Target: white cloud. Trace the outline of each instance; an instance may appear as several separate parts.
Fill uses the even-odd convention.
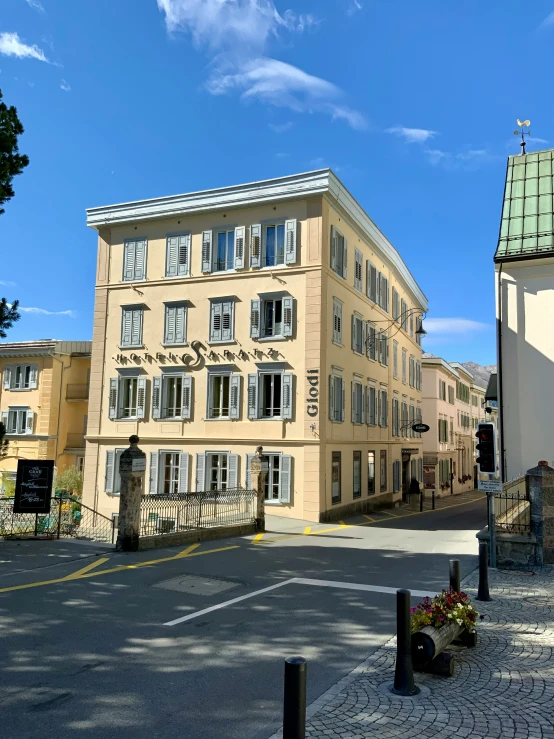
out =
[[[277,133],[283,133],[289,130],[293,127],[293,122],[289,121],[281,124],[277,124],[269,123],[268,125],[270,129]]]
[[[7,56],[14,56],[18,58],[32,58],[44,62],[49,62],[41,49],[35,45],[31,46],[24,43],[19,37],[17,33],[4,32],[0,34],[0,54]]]
[[[281,107],[286,107],[296,112],[325,112],[335,119],[345,119],[353,128],[362,129],[366,126],[365,120],[361,114],[343,105],[340,101],[342,94],[339,88],[327,81],[309,74],[296,67],[277,60],[265,57],[259,57],[246,61],[237,68],[233,66],[231,71],[226,68],[215,71],[207,84],[208,90],[216,96],[238,90],[244,100],[258,98],[269,104]]]
[[[352,0],[347,10],[347,15],[351,16],[355,14],[359,11],[362,10],[363,6],[359,0]]]
[[[553,11],[543,20],[539,26],[539,29],[543,29],[554,26],[554,11]]]
[[[71,91],[71,86],[65,81],[67,80],[62,79],[60,84],[60,88],[64,91],[68,91],[67,92]]]
[[[51,311],[46,309],[35,307],[19,307],[18,310],[25,313],[43,315],[62,316],[76,317],[76,312],[72,310],[58,311]]]
[[[550,142],[549,141],[542,138],[534,137],[529,137],[527,140],[528,145],[531,145],[536,143],[541,144],[547,144]]]
[[[158,9],[165,14],[166,25],[169,32],[181,31],[189,33],[197,46],[207,47],[215,58],[216,67],[205,87],[212,94],[239,93],[243,99],[258,99],[267,104],[290,108],[296,112],[325,113],[336,119],[345,120],[352,128],[362,129],[366,125],[362,115],[342,103],[342,91],[332,83],[311,75],[296,67],[264,55],[269,40],[278,36],[280,32],[299,33],[315,28],[320,22],[312,15],[298,15],[289,9],[281,15],[277,10],[273,0],[157,0]]]
[[[12,281],[8,281],[0,280],[0,286],[8,287],[12,287],[16,286],[16,283]]]
[[[430,338],[445,336],[451,337],[469,335],[479,331],[491,330],[494,326],[469,319],[459,318],[427,318],[424,322],[424,327]]]
[[[440,163],[445,159],[449,159],[451,155],[447,152],[445,152],[439,149],[429,149],[424,151],[428,156],[431,164],[436,165]]]
[[[397,125],[386,129],[386,133],[392,134],[404,139],[405,143],[424,143],[435,136],[437,132],[428,129],[412,128]]]
[[[27,4],[34,9],[38,10],[40,12],[44,13],[45,11],[44,7],[42,5],[39,0],[26,0]]]
[[[287,158],[291,155],[289,153],[283,152],[279,152],[274,155],[278,158]]]
[[[478,150],[470,150],[463,152],[458,153],[456,156],[457,159],[464,161],[473,161],[485,158],[487,158],[489,155],[488,151],[484,149],[480,149]]]

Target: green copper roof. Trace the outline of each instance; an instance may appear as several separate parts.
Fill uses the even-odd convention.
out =
[[[508,163],[500,235],[494,261],[503,261],[507,259],[525,259],[526,257],[540,255],[550,252],[554,253],[554,228],[553,224],[554,204],[553,200],[554,182],[554,149],[509,157]]]

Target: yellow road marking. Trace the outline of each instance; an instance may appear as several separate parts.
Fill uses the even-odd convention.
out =
[[[363,514],[364,517],[370,521],[370,522],[375,523],[375,519],[374,519],[368,515],[367,514]]]
[[[79,570],[62,579],[67,580],[75,579],[110,560],[108,557],[103,557],[91,563]]]
[[[201,545],[199,544],[201,543],[197,543],[191,545],[175,556],[174,559],[178,559],[186,557],[194,550]]]
[[[343,520],[339,520],[339,524],[340,523],[342,527],[346,527],[347,525]]]
[[[139,563],[114,567],[109,569],[98,571],[90,571],[79,575],[75,574],[72,578],[65,577],[55,579],[24,584],[0,589],[0,593],[26,589],[42,586],[68,582],[68,579],[83,579],[108,574],[115,572],[121,572],[127,569],[135,569],[140,567],[157,564],[185,557],[191,557],[220,552],[240,548],[238,544],[231,546],[198,552],[192,552],[186,555],[182,551],[177,555]]]
[[[304,531],[304,535],[309,535],[311,532],[311,527],[309,526],[307,527],[306,527]]]
[[[399,517],[398,514],[393,513],[385,510],[380,510],[379,512],[390,516],[393,517]]]
[[[252,540],[252,544],[256,544],[260,542],[264,536],[264,533],[260,533],[256,535],[255,536]]]

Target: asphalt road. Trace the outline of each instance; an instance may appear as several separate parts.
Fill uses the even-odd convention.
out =
[[[394,633],[394,595],[369,589],[351,589],[351,585],[398,588],[435,592],[448,585],[448,559],[460,558],[463,577],[476,567],[476,532],[485,524],[486,508],[484,499],[442,510],[397,518],[383,513],[373,522],[363,518],[348,520],[356,526],[320,525],[272,520],[273,531],[254,544],[250,539],[231,539],[201,544],[179,559],[174,558],[183,548],[124,555],[76,542],[0,542],[0,724],[2,737],[25,738],[149,739],[157,737],[188,739],[267,739],[281,724],[283,658],[298,653],[308,658],[308,700],[312,701],[363,660]],[[333,586],[292,582],[245,599],[240,598],[295,578],[325,581]],[[86,577],[70,580],[61,579],[90,566]],[[192,615],[234,599],[239,601],[202,614]],[[194,617],[169,627],[166,623],[188,616]],[[144,561],[167,560],[140,567]]]

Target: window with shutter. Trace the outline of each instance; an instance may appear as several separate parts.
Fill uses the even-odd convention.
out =
[[[122,309],[122,324],[121,347],[134,347],[139,348],[142,344],[143,309],[136,307]]]
[[[413,338],[414,334],[414,322],[413,313],[411,313],[409,319],[410,333],[410,337]]]
[[[203,231],[202,236],[202,273],[210,273],[212,269],[212,231],[211,230],[207,231]]]
[[[389,297],[388,280],[383,274],[379,274],[379,304],[382,309],[388,312],[389,304]]]
[[[398,343],[397,341],[393,341],[393,375],[394,379],[398,379]]]
[[[106,452],[105,476],[105,480],[104,489],[106,493],[112,493],[114,484],[114,462],[115,452],[111,450]]]
[[[279,499],[281,503],[286,504],[291,503],[292,472],[292,456],[288,455],[281,455],[280,459],[279,482]]]
[[[158,459],[159,455],[158,452],[151,452],[150,455],[149,482],[149,494],[158,494]]]
[[[376,389],[374,385],[369,385],[367,389],[368,400],[367,409],[367,425],[376,425],[377,411],[377,402]]]
[[[361,252],[357,249],[355,249],[355,255],[354,278],[354,288],[362,293],[363,287],[363,257]]]
[[[283,336],[293,336],[293,312],[294,302],[292,297],[287,296],[282,299],[283,324],[283,328],[282,330]]]
[[[364,347],[363,342],[365,333],[365,329],[363,320],[358,315],[352,315],[352,347],[353,351],[359,354],[364,354]]]
[[[330,419],[335,422],[340,422],[344,421],[344,409],[345,405],[344,390],[344,383],[341,377],[337,375],[330,375]]]
[[[333,303],[333,341],[335,344],[342,345],[342,303],[334,298]]]
[[[196,466],[195,487],[195,491],[200,492],[206,490],[207,485],[206,484],[206,454],[196,454]]]
[[[333,226],[331,228],[331,268],[336,274],[345,279],[347,276],[347,242],[344,236]]]
[[[367,355],[369,359],[376,360],[379,353],[379,347],[380,339],[376,328],[374,324],[368,322],[367,327]]]
[[[210,343],[225,342],[233,341],[234,329],[234,301],[211,301],[211,308],[210,331]]]
[[[248,399],[247,397],[248,404],[248,419],[254,419],[258,418],[258,374],[248,374]]]
[[[386,331],[380,331],[379,338],[379,362],[383,365],[388,367],[388,337]]]
[[[246,230],[244,226],[235,228],[235,260],[234,265],[235,269],[243,269],[245,265],[245,232]]]
[[[255,299],[251,301],[251,311],[250,330],[250,334],[251,338],[260,338],[260,308],[261,302],[259,299]]]
[[[161,393],[162,377],[153,377],[152,382],[152,419],[159,419],[161,414]]]
[[[399,304],[399,294],[393,286],[392,291],[392,316],[393,320],[399,322],[400,317]]]
[[[11,379],[12,369],[10,366],[6,366],[3,370],[3,389],[5,390],[9,390],[11,386]]]
[[[165,310],[165,320],[164,345],[186,345],[187,305],[167,304]]]
[[[282,377],[281,388],[282,395],[281,406],[281,417],[284,419],[292,419],[293,389],[293,375],[290,373],[283,373]]]
[[[188,276],[190,268],[190,251],[191,233],[168,236],[166,240],[166,277]]]
[[[230,379],[230,400],[229,415],[230,419],[240,419],[240,411],[241,399],[240,395],[241,383],[241,376],[238,374],[231,374]]]
[[[286,240],[285,253],[285,264],[294,264],[297,260],[297,223],[296,219],[293,219],[285,221],[285,236]]]
[[[110,378],[109,393],[109,412],[108,417],[111,419],[115,419],[118,414],[118,389],[119,381],[117,377],[115,378]]]
[[[123,281],[136,281],[145,279],[146,265],[146,250],[147,242],[144,240],[129,240],[124,242],[123,277]]]
[[[262,226],[259,224],[253,224],[250,229],[250,266],[253,268],[261,268],[261,254]]]
[[[182,419],[190,419],[192,412],[192,406],[193,392],[192,387],[193,379],[191,376],[185,375],[182,379],[182,393],[181,416]]]
[[[406,349],[402,349],[402,383],[406,385],[407,378],[406,380],[407,362],[407,351]]]
[[[212,240],[212,272],[219,272],[233,270],[235,267],[235,229],[218,228],[214,230]]]
[[[352,384],[352,423],[357,424],[361,424],[364,422],[363,415],[363,387],[361,383],[355,380]]]

